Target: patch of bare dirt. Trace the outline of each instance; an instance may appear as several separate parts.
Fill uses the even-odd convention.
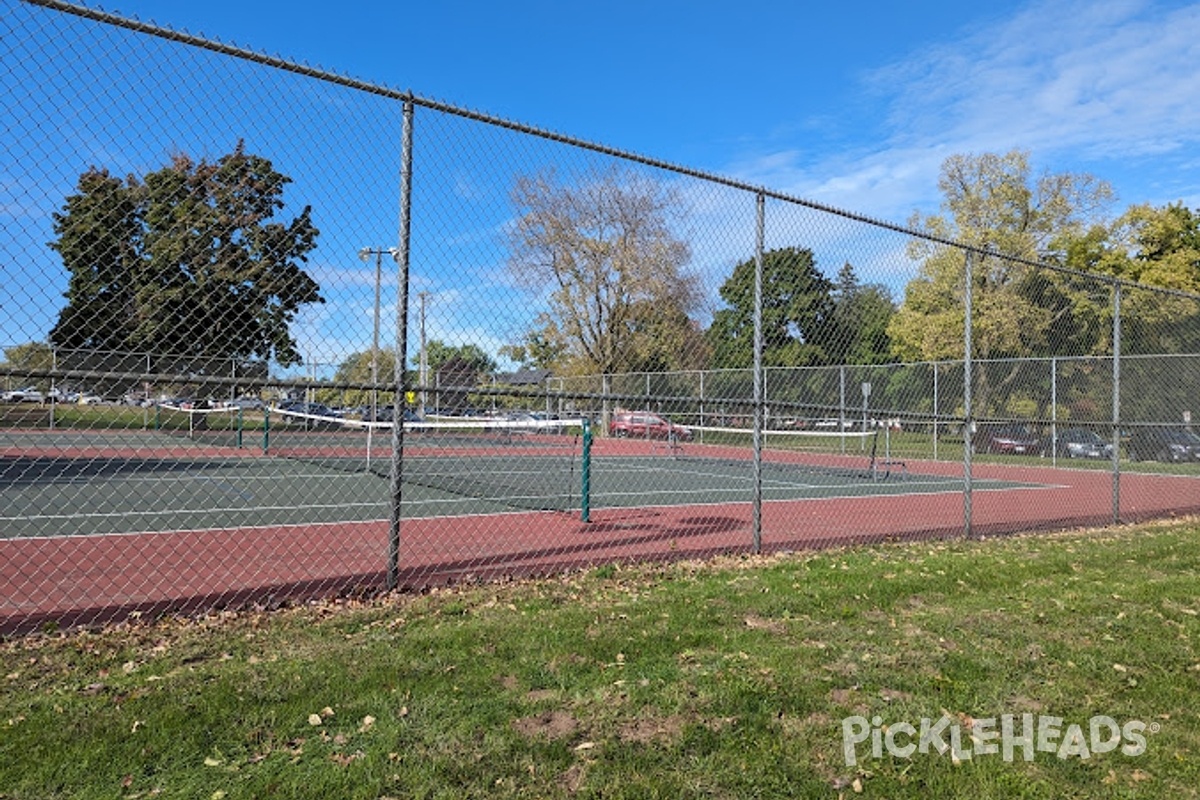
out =
[[[676,715],[664,718],[640,718],[626,722],[618,728],[617,734],[621,741],[646,744],[655,741],[664,741],[669,742],[675,740],[683,729],[684,719]]]
[[[554,710],[519,718],[513,721],[513,726],[516,731],[527,738],[547,738],[553,740],[563,739],[573,735],[578,728],[579,724],[575,717],[566,711]]]

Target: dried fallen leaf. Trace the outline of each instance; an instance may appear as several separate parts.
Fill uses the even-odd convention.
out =
[[[354,761],[365,758],[365,754],[361,751],[356,751],[352,754],[347,755],[345,754],[335,753],[330,755],[330,760],[343,767],[347,766]]]
[[[368,715],[363,718],[359,728],[359,733],[364,733],[372,728],[376,721],[375,717]]]
[[[308,723],[312,726],[317,726],[322,723],[322,719],[320,715],[314,713],[309,715],[308,719]]]

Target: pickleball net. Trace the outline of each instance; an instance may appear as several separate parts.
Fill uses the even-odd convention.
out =
[[[256,427],[261,431],[261,422],[248,420],[241,408],[187,408],[170,404],[156,404],[153,409],[152,425],[155,430],[170,437],[199,445],[217,448],[240,449],[248,445],[253,446],[246,438],[247,431]]]
[[[586,507],[588,450],[585,446],[585,420],[466,418],[449,420],[403,422],[403,443],[399,454],[402,485],[418,486],[459,497],[474,498],[521,510],[575,511]],[[266,455],[305,463],[329,470],[362,473],[390,479],[393,467],[394,423],[337,418],[273,409],[264,415],[263,449]]]
[[[873,482],[907,477],[907,464],[893,457],[886,446],[886,433],[877,428],[864,430],[786,430],[768,429],[760,431],[758,445],[764,470],[780,475],[793,474],[824,476]],[[674,436],[662,442],[658,452],[677,461],[726,465],[750,465],[755,457],[755,433],[747,428],[704,426],[688,426],[686,436]]]

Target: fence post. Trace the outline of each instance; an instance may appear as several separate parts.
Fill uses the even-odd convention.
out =
[[[839,368],[839,406],[838,425],[841,455],[845,455],[846,449],[846,365],[842,364]]]
[[[933,360],[932,365],[933,416],[932,427],[932,440],[933,460],[938,461],[938,436],[939,414],[939,393],[938,370],[938,362]]]
[[[762,320],[763,304],[763,260],[765,216],[765,195],[760,191],[756,196],[756,233],[754,298],[753,387],[754,395],[753,456],[752,544],[754,553],[761,553],[762,535],[762,435],[764,394],[763,377],[763,324]]]
[[[972,335],[973,251],[966,251],[964,263],[964,435],[963,457],[964,465],[964,538],[970,538],[972,534],[972,453],[974,435],[973,426],[972,391]]]
[[[1120,523],[1120,424],[1121,420],[1120,397],[1121,314],[1121,285],[1119,281],[1114,280],[1113,287],[1113,344],[1112,431],[1112,516],[1114,524]]]
[[[397,260],[398,274],[396,349],[394,360],[394,386],[390,489],[389,528],[386,585],[389,590],[397,588],[399,580],[399,560],[404,429],[403,416],[406,394],[406,378],[411,208],[413,121],[414,103],[410,100],[404,100],[402,122],[400,203]]]
[[[1050,362],[1051,370],[1051,452],[1052,466],[1057,466],[1058,445],[1057,414],[1058,409],[1057,396],[1057,356],[1052,356]]]

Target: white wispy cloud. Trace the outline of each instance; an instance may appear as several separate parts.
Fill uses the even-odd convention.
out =
[[[992,17],[961,32],[956,38],[914,51],[904,59],[866,74],[860,89],[884,107],[877,145],[804,163],[797,152],[777,152],[737,165],[738,173],[821,202],[900,222],[919,205],[928,211],[937,205],[936,182],[941,163],[949,154],[1028,150],[1036,167],[1053,171],[1087,171],[1114,182],[1124,202],[1198,202],[1200,182],[1193,153],[1200,136],[1200,18],[1200,5],[1176,5],[1129,0],[1096,3],[1076,0],[1038,0],[1007,17]]]

